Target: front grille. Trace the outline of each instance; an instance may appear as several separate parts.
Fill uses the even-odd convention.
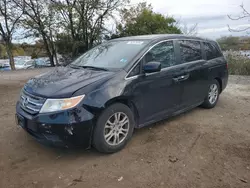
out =
[[[23,89],[20,96],[20,105],[22,109],[31,114],[35,114],[39,112],[43,105],[46,100],[46,99],[41,97],[35,96],[27,92]]]

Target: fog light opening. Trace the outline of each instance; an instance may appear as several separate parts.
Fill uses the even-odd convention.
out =
[[[45,129],[51,129],[51,125],[47,124],[41,124],[41,127]]]
[[[74,130],[73,126],[69,126],[71,125],[67,126],[66,125],[65,129],[69,135],[73,135],[73,132],[72,131]]]

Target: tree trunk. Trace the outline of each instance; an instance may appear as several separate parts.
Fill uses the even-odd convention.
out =
[[[9,63],[11,68],[11,70],[15,70],[14,57],[13,58],[12,48],[12,44],[8,41],[6,41],[6,48],[9,59]]]
[[[55,67],[54,59],[53,54],[49,52],[48,56],[49,56],[51,66],[54,67]]]
[[[57,66],[59,66],[57,55],[56,48],[55,50],[55,45],[53,43],[53,54],[55,58],[56,67]]]
[[[54,66],[54,61],[53,54],[52,56],[50,53],[49,58],[51,65],[52,66],[54,67],[55,65]]]
[[[60,66],[59,65],[57,57],[57,54],[55,42],[54,43],[52,31],[50,28],[50,39],[49,43],[50,41],[51,51],[52,56],[53,55],[56,65],[56,66]]]
[[[50,49],[49,44],[49,42],[46,36],[45,32],[41,32],[42,34],[42,36],[45,48],[47,52],[47,54],[49,57],[51,66],[55,67],[53,66],[55,66],[54,61],[53,54]]]

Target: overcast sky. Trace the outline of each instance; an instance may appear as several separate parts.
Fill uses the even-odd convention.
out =
[[[248,34],[245,32],[229,32],[227,25],[230,25],[231,28],[243,28],[250,27],[250,20],[243,20],[233,21],[228,18],[227,15],[232,15],[236,16],[241,14],[242,10],[241,10],[240,6],[243,2],[245,8],[250,12],[250,0],[131,0],[131,4],[135,5],[140,2],[145,1],[152,4],[154,11],[166,15],[172,16],[181,23],[185,23],[189,26],[193,25],[197,23],[198,25],[198,36],[214,39],[224,36],[232,35],[235,36],[250,36],[250,30]],[[31,43],[35,42],[33,38],[19,39],[15,37],[14,42],[26,42]],[[112,20],[110,27],[114,29],[113,21]],[[17,35],[24,31],[19,30],[16,34]]]
[[[239,15],[242,11],[239,6],[243,3],[246,9],[250,12],[250,0],[145,0],[146,2],[151,3],[155,11],[161,13],[165,15],[169,15],[173,16],[178,20],[189,25],[197,23],[198,25],[198,35],[204,37],[212,38],[213,39],[228,35],[239,35],[237,36],[247,35],[247,32],[235,33],[229,32],[227,25],[233,28],[244,28],[250,26],[250,20],[243,20],[233,21],[228,18],[227,15]],[[135,4],[142,1],[140,0],[131,0],[131,4]]]

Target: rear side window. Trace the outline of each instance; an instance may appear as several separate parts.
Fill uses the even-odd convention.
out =
[[[186,40],[183,40],[179,41],[180,46],[181,62],[181,63],[185,63],[193,61],[200,60],[202,59],[201,45],[199,41]]]
[[[174,48],[173,41],[165,41],[167,42],[162,42],[156,45],[144,56],[145,62],[145,63],[153,61],[160,62],[161,64],[161,68],[164,68],[172,66],[177,64],[174,52]]]
[[[204,43],[204,48],[207,60],[209,60],[219,57],[223,56],[222,55],[222,54],[218,48],[219,47],[217,47],[213,44],[205,42]]]

